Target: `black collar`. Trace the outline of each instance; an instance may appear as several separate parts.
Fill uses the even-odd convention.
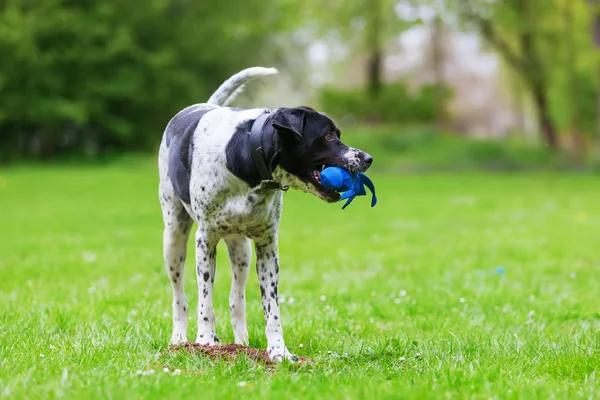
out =
[[[281,185],[281,183],[274,180],[272,174],[270,167],[270,163],[267,159],[264,151],[263,138],[262,134],[266,121],[271,115],[270,113],[266,113],[259,116],[254,122],[249,133],[249,144],[251,157],[258,172],[261,179],[261,186],[271,190],[281,190],[286,191],[289,187]]]

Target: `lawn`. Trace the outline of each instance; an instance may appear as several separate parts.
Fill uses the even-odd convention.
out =
[[[154,161],[81,167],[19,167],[0,174],[0,397],[19,399],[60,398],[87,399],[294,398],[600,398],[600,187],[597,177],[580,174],[547,174],[373,175],[381,203],[371,210],[365,198],[356,199],[346,211],[301,193],[287,193],[279,244],[282,261],[280,292],[285,336],[290,350],[313,361],[312,365],[282,365],[271,370],[242,357],[231,363],[165,352],[170,334],[170,289],[162,261],[162,233]],[[233,342],[228,312],[229,270],[224,247],[219,247],[215,299],[218,333],[222,342]],[[248,322],[252,346],[266,348],[256,274],[251,272],[248,288]],[[185,274],[188,301],[195,312],[195,275],[190,256]],[[191,312],[188,337],[194,338],[195,317]]]

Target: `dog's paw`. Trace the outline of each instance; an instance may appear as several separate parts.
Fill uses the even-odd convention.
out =
[[[249,342],[249,337],[247,332],[244,334],[236,334],[235,337],[235,344],[243,345],[244,346],[248,346]]]
[[[234,329],[235,344],[237,344],[247,346],[249,342],[249,337],[248,332],[245,326],[242,328]]]
[[[198,334],[196,338],[195,343],[202,345],[206,345],[211,346],[215,345],[219,342],[218,337],[214,334]]]
[[[292,354],[286,349],[285,348],[283,352],[274,350],[270,351],[269,352],[269,356],[272,361],[280,363],[286,360],[294,363],[295,362],[299,361],[299,359],[296,355]]]
[[[185,332],[173,332],[170,343],[172,345],[176,345],[187,342],[187,336]]]

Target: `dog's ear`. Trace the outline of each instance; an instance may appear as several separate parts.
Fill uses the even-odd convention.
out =
[[[277,111],[272,121],[273,128],[281,135],[292,135],[295,139],[299,141],[303,139],[302,133],[305,122],[306,110],[299,108],[290,108]]]

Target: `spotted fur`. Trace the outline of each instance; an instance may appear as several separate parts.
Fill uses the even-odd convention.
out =
[[[313,164],[331,162],[356,170],[366,170],[372,159],[366,153],[350,148],[339,141],[339,131],[328,117],[309,108],[265,110],[222,107],[249,79],[270,74],[268,69],[252,68],[236,75],[223,84],[211,98],[211,104],[197,104],[182,110],[170,121],[165,130],[159,152],[159,195],[165,228],[163,238],[164,259],[173,292],[173,326],[171,342],[175,344],[187,341],[187,318],[189,309],[184,292],[183,275],[187,244],[193,223],[197,224],[195,235],[196,256],[195,260],[198,290],[197,329],[196,343],[212,345],[218,342],[213,304],[213,290],[216,271],[216,254],[218,241],[225,240],[233,276],[229,301],[231,318],[236,344],[248,344],[245,308],[245,290],[251,259],[253,241],[266,327],[267,349],[272,360],[295,359],[285,346],[278,300],[279,255],[278,248],[278,228],[282,209],[283,191],[265,188],[260,182],[247,150],[247,133],[254,120],[265,113],[271,113],[262,133],[273,172],[273,177],[284,185],[311,193],[329,201],[340,195],[325,191],[314,178]]]

